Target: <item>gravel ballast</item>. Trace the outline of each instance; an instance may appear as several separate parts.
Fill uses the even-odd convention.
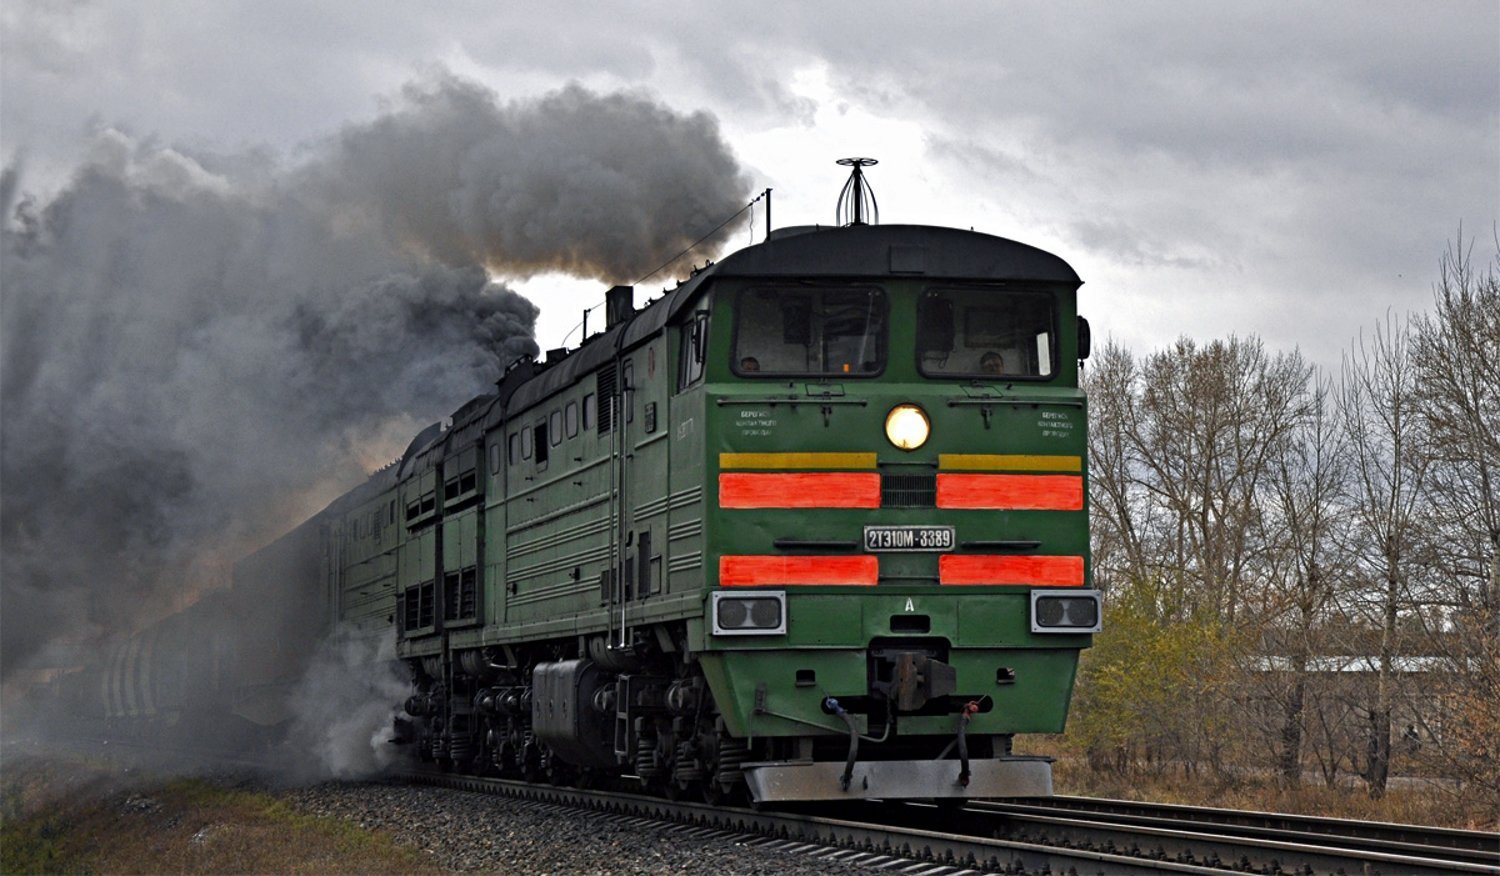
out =
[[[841,872],[867,872],[873,861],[844,861],[850,854],[821,857],[752,845],[756,840],[685,826],[660,826],[629,817],[592,813],[489,795],[428,787],[369,783],[329,783],[280,793],[287,802],[306,814],[344,818],[368,830],[388,832],[401,844],[422,850],[439,866],[452,871],[540,874],[629,874],[668,873],[725,876],[732,874],[769,874],[795,876]]]

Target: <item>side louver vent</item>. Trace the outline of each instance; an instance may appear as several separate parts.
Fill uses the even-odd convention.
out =
[[[597,432],[601,435],[610,432],[613,426],[613,402],[616,390],[616,366],[611,363],[599,369],[596,375],[596,390],[598,401]]]

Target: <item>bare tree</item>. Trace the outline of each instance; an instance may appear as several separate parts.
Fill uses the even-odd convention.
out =
[[[1286,660],[1281,684],[1269,688],[1282,707],[1277,766],[1285,783],[1300,784],[1305,712],[1313,660],[1323,649],[1320,641],[1330,608],[1346,575],[1346,555],[1339,549],[1345,540],[1346,518],[1341,511],[1348,470],[1345,461],[1346,439],[1332,405],[1332,387],[1320,378],[1311,389],[1308,415],[1299,422],[1288,440],[1274,449],[1266,497],[1268,529],[1265,536],[1271,547],[1266,573],[1267,606],[1272,633],[1266,643],[1269,654]]]
[[[1442,257],[1433,313],[1417,317],[1413,323],[1412,354],[1419,377],[1419,409],[1431,438],[1429,447],[1440,481],[1433,483],[1451,498],[1445,505],[1455,512],[1450,537],[1441,553],[1447,565],[1445,571],[1464,584],[1462,596],[1466,603],[1485,600],[1500,590],[1500,279],[1493,264],[1485,274],[1475,272],[1461,238]]]
[[[1090,406],[1089,459],[1091,523],[1095,579],[1106,591],[1116,579],[1130,579],[1138,584],[1151,568],[1145,536],[1147,523],[1139,517],[1150,512],[1150,506],[1139,501],[1137,482],[1139,466],[1134,455],[1135,388],[1138,378],[1137,364],[1129,352],[1111,340],[1097,355],[1083,382]]]
[[[1461,240],[1443,256],[1433,312],[1407,322],[1392,314],[1359,337],[1345,356],[1339,382],[1309,381],[1311,371],[1298,354],[1271,356],[1255,338],[1199,343],[1186,339],[1142,359],[1108,343],[1089,372],[1091,509],[1096,577],[1109,593],[1109,621],[1080,678],[1078,730],[1089,741],[1091,761],[1128,767],[1140,753],[1195,769],[1199,764],[1251,766],[1271,752],[1282,781],[1299,783],[1305,760],[1332,786],[1342,768],[1361,768],[1371,797],[1383,796],[1395,761],[1450,777],[1466,805],[1483,798],[1500,811],[1500,280],[1500,262],[1475,272]],[[1398,758],[1391,730],[1398,716],[1404,730]]]
[[[1378,323],[1369,337],[1363,336],[1344,357],[1338,407],[1350,447],[1352,511],[1369,548],[1360,552],[1366,585],[1360,604],[1379,633],[1374,700],[1367,708],[1368,722],[1366,776],[1371,797],[1384,796],[1390,766],[1391,716],[1396,690],[1394,661],[1398,648],[1398,618],[1402,605],[1410,605],[1409,580],[1421,518],[1424,483],[1428,469],[1418,408],[1418,377],[1412,356],[1410,328],[1402,319],[1389,316],[1383,326]]]
[[[1433,313],[1414,319],[1412,348],[1419,379],[1418,405],[1429,439],[1430,472],[1427,481],[1432,563],[1426,600],[1441,610],[1424,613],[1426,651],[1445,659],[1446,694],[1458,707],[1442,733],[1428,733],[1437,744],[1429,757],[1442,759],[1445,772],[1487,795],[1493,806],[1500,810],[1500,682],[1500,281],[1493,261],[1483,272],[1474,269],[1461,235],[1442,257]]]
[[[1245,717],[1235,698],[1247,691],[1243,675],[1261,638],[1263,567],[1269,558],[1262,498],[1275,459],[1309,413],[1308,368],[1297,353],[1271,357],[1257,339],[1229,339],[1200,346],[1186,339],[1139,362],[1116,344],[1107,345],[1087,377],[1091,411],[1090,469],[1096,576],[1110,588],[1112,630],[1130,630],[1130,641],[1104,640],[1090,657],[1080,697],[1081,712],[1097,711],[1098,722],[1082,721],[1085,734],[1100,744],[1117,747],[1133,741],[1191,768],[1202,761],[1222,770],[1225,756],[1243,745]],[[1128,742],[1119,732],[1124,726],[1136,728]],[[1155,667],[1151,676],[1137,671],[1143,663]]]
[[[1232,338],[1201,347],[1186,338],[1145,361],[1138,414],[1132,434],[1143,473],[1143,486],[1166,512],[1171,531],[1158,534],[1177,549],[1172,561],[1191,604],[1199,604],[1233,624],[1242,605],[1245,580],[1263,545],[1255,537],[1260,515],[1259,495],[1271,456],[1306,414],[1305,389],[1310,371],[1298,352],[1270,357],[1259,340]]]
[[[1354,764],[1353,752],[1361,730],[1355,710],[1348,698],[1336,690],[1328,690],[1325,684],[1311,690],[1308,699],[1309,748],[1325,787],[1335,787],[1341,769]]]

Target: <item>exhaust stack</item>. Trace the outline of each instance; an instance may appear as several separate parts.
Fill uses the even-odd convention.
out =
[[[634,313],[633,301],[634,291],[633,286],[627,285],[618,285],[608,290],[606,294],[606,330],[627,319]]]

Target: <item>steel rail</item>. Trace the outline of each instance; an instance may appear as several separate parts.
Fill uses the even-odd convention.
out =
[[[1328,833],[1334,820],[1309,818],[1311,830],[1293,830],[1280,825],[1254,825],[1250,816],[1280,817],[1273,814],[1203,809],[1227,821],[1238,820],[1240,824],[1216,824],[1206,820],[1182,821],[1155,813],[1144,815],[1092,811],[1091,805],[1114,802],[1065,797],[1079,808],[1070,811],[1066,802],[1051,806],[1047,801],[1003,802],[974,801],[961,809],[948,810],[917,803],[884,803],[884,810],[862,814],[872,820],[913,824],[939,824],[971,834],[980,834],[1045,844],[1058,844],[1148,856],[1161,860],[1206,864],[1240,872],[1303,873],[1430,874],[1463,873],[1500,874],[1500,855],[1494,851],[1497,841],[1492,835],[1458,831],[1473,848],[1457,848],[1400,840],[1382,840],[1368,836],[1345,836]],[[1420,831],[1416,826],[1395,826]]]
[[[1449,857],[1500,867],[1500,836],[1491,832],[1293,814],[1082,797],[1058,796],[1052,798],[1006,803],[983,803],[983,808],[1020,814],[1085,813],[1097,820],[1224,831],[1271,838],[1331,838],[1344,845],[1381,851],[1432,857]]]

